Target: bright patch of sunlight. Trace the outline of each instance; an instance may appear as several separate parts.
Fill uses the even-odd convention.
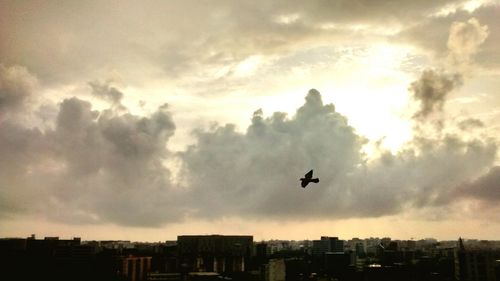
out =
[[[280,15],[275,18],[275,22],[279,24],[287,25],[292,24],[296,22],[300,19],[300,14],[296,13],[292,13],[294,14],[288,14]]]
[[[262,57],[257,55],[253,56],[251,56],[241,62],[235,67],[234,74],[235,76],[240,77],[248,76],[254,73],[262,61]]]

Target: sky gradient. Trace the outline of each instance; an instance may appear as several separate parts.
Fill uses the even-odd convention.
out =
[[[402,239],[433,237],[440,239],[474,238],[498,239],[500,232],[500,164],[498,152],[500,125],[500,2],[487,0],[469,1],[335,1],[0,1],[0,237],[52,236],[153,241],[172,239],[181,234],[252,234],[257,239],[316,239],[322,235],[350,237],[389,236]],[[321,181],[302,190],[299,179],[312,168]]]

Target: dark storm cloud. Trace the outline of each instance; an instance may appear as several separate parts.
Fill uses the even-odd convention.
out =
[[[425,70],[417,81],[411,83],[410,90],[413,94],[413,98],[420,103],[420,110],[413,116],[417,118],[424,119],[433,113],[443,111],[443,106],[448,94],[458,86],[462,84],[462,78],[460,74],[451,75],[437,72],[433,70]]]

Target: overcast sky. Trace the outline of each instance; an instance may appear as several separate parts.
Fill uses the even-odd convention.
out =
[[[50,236],[158,241],[175,238],[179,234],[251,234],[257,239],[316,239],[323,235],[350,237],[389,236],[402,239],[433,237],[440,239],[474,238],[497,239],[500,232],[500,160],[498,151],[500,130],[500,0],[445,1],[337,0],[325,1],[184,1],[0,1],[0,237]],[[299,179],[312,168],[321,181],[302,190]]]

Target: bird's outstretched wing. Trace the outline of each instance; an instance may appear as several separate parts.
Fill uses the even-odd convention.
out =
[[[304,177],[307,179],[311,179],[313,175],[313,170],[311,170],[307,173],[306,173]]]

